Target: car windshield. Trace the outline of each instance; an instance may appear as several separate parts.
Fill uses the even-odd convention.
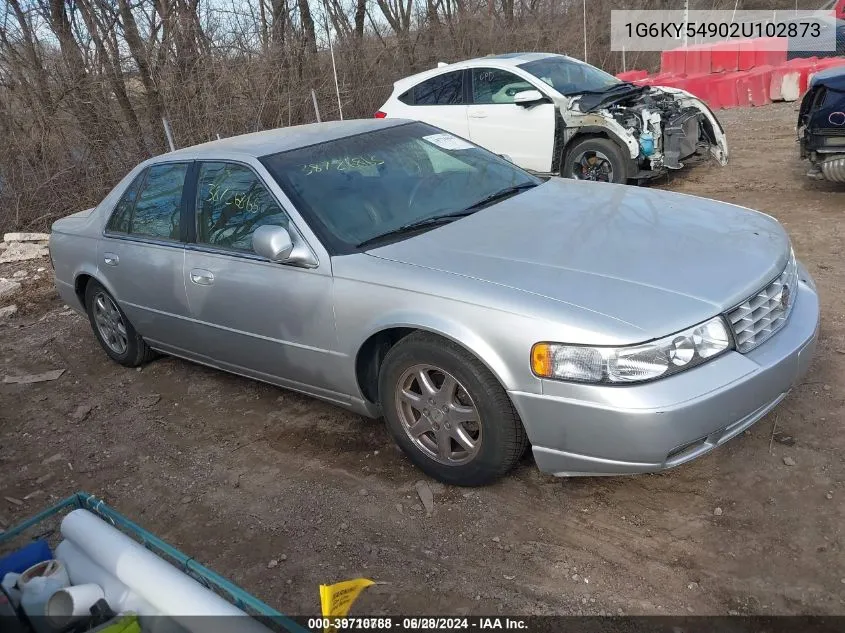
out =
[[[562,56],[552,56],[530,62],[520,64],[519,68],[525,70],[546,83],[563,95],[573,95],[588,92],[603,92],[618,85],[626,83],[595,67],[580,61]]]
[[[542,181],[507,161],[458,137],[423,123],[409,123],[267,156],[261,160],[285,192],[292,199],[319,237],[335,252],[352,252],[384,237],[394,239],[408,237],[417,231],[473,213],[487,205],[536,185]]]

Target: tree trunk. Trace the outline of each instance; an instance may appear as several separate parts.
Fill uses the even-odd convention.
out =
[[[86,102],[90,102],[91,96],[87,70],[84,57],[74,36],[72,26],[65,9],[64,0],[49,0],[49,13],[48,18],[51,29],[58,40],[62,58],[67,75],[66,90],[70,97],[68,101],[82,131],[93,145],[99,145],[102,141],[97,111],[93,108],[86,106]]]
[[[366,0],[356,0],[356,8],[354,20],[354,28],[355,38],[359,41],[363,39],[364,29],[364,25],[366,14]]]
[[[126,91],[125,79],[119,65],[119,60],[114,60],[106,48],[102,33],[106,32],[101,23],[97,18],[94,7],[89,4],[89,0],[77,0],[77,6],[79,10],[101,62],[103,71],[125,121],[129,129],[129,135],[139,153],[144,153],[146,149],[144,142],[143,133]]]
[[[151,69],[143,41],[140,36],[134,16],[127,0],[118,0],[118,7],[123,27],[125,39],[131,55],[138,69],[139,78],[144,88],[148,115],[148,124],[159,151],[166,147],[166,141],[162,127],[161,121],[164,116],[164,108],[162,99],[152,75]]]
[[[317,50],[314,21],[309,6],[308,0],[298,0],[298,5],[303,32],[303,38],[306,51],[316,56]]]

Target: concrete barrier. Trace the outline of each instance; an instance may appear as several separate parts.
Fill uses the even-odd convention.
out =
[[[641,85],[674,87],[686,90],[704,101],[713,109],[767,105],[773,101],[797,101],[807,89],[808,83],[813,74],[830,67],[845,66],[845,57],[787,59],[787,40],[783,38],[758,38],[683,47],[661,52],[660,73],[650,76],[643,70],[634,70],[616,75],[621,79]]]
[[[762,106],[771,103],[770,90],[773,68],[772,66],[762,66],[748,71],[744,73],[738,78],[736,83],[738,100],[740,106]]]
[[[739,46],[737,42],[721,42],[713,45],[711,56],[711,71],[715,73],[737,71],[739,68]]]

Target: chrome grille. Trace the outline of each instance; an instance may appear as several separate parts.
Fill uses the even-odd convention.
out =
[[[739,352],[745,353],[755,348],[770,338],[786,323],[797,295],[798,274],[796,261],[793,253],[781,275],[760,291],[728,313],[728,317]]]

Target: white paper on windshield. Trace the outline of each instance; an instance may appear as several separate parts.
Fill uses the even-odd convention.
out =
[[[437,146],[447,150],[455,150],[472,149],[475,147],[468,142],[460,138],[448,133],[441,133],[425,136],[424,135],[423,139]]]

